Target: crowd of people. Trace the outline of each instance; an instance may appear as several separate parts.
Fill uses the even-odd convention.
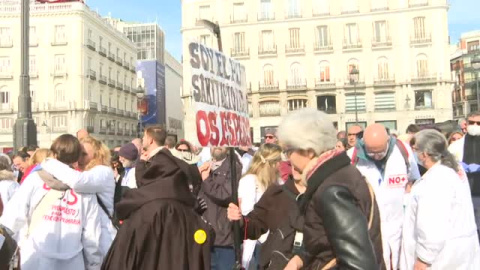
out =
[[[312,109],[302,109],[285,116],[278,128],[266,129],[263,144],[237,148],[231,152],[225,147],[198,147],[184,140],[177,143],[162,126],[150,126],[145,129],[143,137],[111,150],[85,130],[80,130],[76,135],[64,134],[54,140],[49,150],[31,146],[19,150],[14,155],[0,154],[0,269],[107,269],[111,270],[156,269],[261,269],[480,269],[479,227],[480,223],[480,112],[472,113],[459,124],[458,130],[446,134],[439,130],[410,125],[403,135],[376,123],[368,126],[352,125],[345,131],[337,131],[325,113]],[[237,235],[242,241],[239,251],[234,240]],[[235,234],[234,225],[240,226],[240,235]],[[238,202],[231,199],[234,193],[238,194]]]

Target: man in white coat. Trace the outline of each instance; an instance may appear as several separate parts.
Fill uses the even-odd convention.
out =
[[[373,188],[380,211],[384,261],[388,269],[398,269],[398,265],[400,253],[402,232],[402,227],[404,216],[404,201],[405,189],[408,182],[418,180],[420,176],[414,156],[410,147],[393,137],[389,136],[384,126],[380,124],[373,124],[365,129],[363,140],[359,140],[354,148],[351,148],[347,153],[352,160],[352,162],[366,178],[369,183]]]
[[[40,175],[44,172],[32,172],[20,187],[5,209],[0,221],[2,225],[9,229],[19,243],[21,258],[21,270],[57,270],[70,269],[74,270],[99,269],[103,259],[103,255],[99,248],[101,227],[99,213],[99,207],[95,195],[79,194],[73,190],[59,191],[50,188]],[[66,134],[57,138],[52,145],[51,150],[55,158],[64,163],[71,165],[78,161],[82,150],[78,139],[71,135]]]

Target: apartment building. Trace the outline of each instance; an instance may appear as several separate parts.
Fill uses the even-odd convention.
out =
[[[291,111],[306,107],[316,108],[329,114],[339,130],[344,130],[356,122],[356,111],[360,125],[380,123],[391,129],[403,131],[411,123],[423,124],[443,121],[452,119],[452,83],[450,74],[447,14],[448,4],[446,0],[406,0],[400,1],[378,0],[287,0],[283,1],[263,0],[246,1],[238,0],[182,0],[182,12],[183,54],[188,55],[188,41],[200,42],[217,49],[217,41],[210,31],[196,22],[202,19],[212,21],[220,26],[224,53],[242,62],[247,74],[250,117],[254,142],[260,142],[263,138],[265,128],[277,126],[281,122],[281,117]],[[195,130],[189,115],[191,103],[190,80],[184,79],[184,104],[187,116],[186,125]],[[359,75],[351,76],[352,70],[357,70]],[[184,58],[184,72],[189,66]]]
[[[110,147],[122,144],[135,137],[138,123],[135,64],[137,56],[135,45],[121,33],[105,22],[101,17],[82,2],[74,2],[43,4],[32,2],[30,9],[30,85],[33,117],[37,127],[39,146],[48,147],[55,138],[64,133],[74,134],[81,128],[86,128],[91,134],[107,143]],[[0,2],[0,147],[12,146],[13,125],[17,114],[19,89],[21,33],[20,28],[20,2]]]

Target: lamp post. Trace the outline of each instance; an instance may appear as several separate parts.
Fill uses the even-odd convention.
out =
[[[359,70],[354,66],[350,72],[350,85],[351,83],[354,87],[355,113],[355,122],[358,126],[358,114],[357,103],[357,99],[356,84],[358,83],[359,77]]]
[[[480,57],[477,53],[471,61],[471,64],[473,69],[475,73],[476,88],[477,106],[477,112],[480,108],[480,97],[479,88],[478,73],[480,70]]]
[[[14,151],[16,152],[21,146],[36,145],[37,143],[37,131],[36,126],[32,118],[30,89],[29,66],[29,10],[30,0],[22,0],[21,7],[21,64],[20,87],[20,92],[18,98],[18,112],[13,131],[13,135]]]
[[[203,26],[213,32],[217,39],[218,47],[219,51],[222,52],[223,52],[222,44],[220,27],[219,25],[208,20],[205,20],[201,19],[203,20],[199,20],[196,22],[196,26]]]
[[[145,93],[143,88],[140,84],[137,88],[136,94],[137,98],[137,110],[142,107],[141,106],[145,96]],[[138,117],[139,119],[139,131],[137,135],[138,139],[142,137],[140,136],[143,129],[142,122],[142,112],[140,112]]]

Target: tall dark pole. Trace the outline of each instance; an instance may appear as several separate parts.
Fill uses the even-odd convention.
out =
[[[354,82],[354,87],[355,103],[355,121],[358,126],[358,116],[357,101],[357,95],[356,86],[356,82]]]
[[[37,133],[36,126],[32,118],[30,89],[29,66],[29,8],[30,0],[22,0],[21,11],[21,67],[20,84],[18,102],[18,113],[13,132],[14,151],[16,152],[21,147],[31,145],[37,145]]]

